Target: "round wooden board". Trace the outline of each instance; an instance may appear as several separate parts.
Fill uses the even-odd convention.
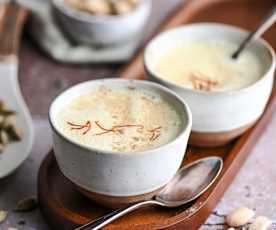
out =
[[[111,211],[94,203],[82,195],[75,189],[73,184],[66,178],[62,174],[59,169],[55,158],[52,151],[44,160],[39,170],[38,183],[38,197],[41,210],[50,227],[54,229],[72,229],[91,220],[96,219]],[[199,206],[198,201],[187,206],[175,209],[167,209],[156,207],[151,207],[139,210],[122,218],[107,226],[105,229],[156,229],[163,229],[167,228],[172,229],[197,229],[195,221],[199,226],[204,219],[206,215],[194,215],[196,210],[200,210],[204,206],[201,201]]]

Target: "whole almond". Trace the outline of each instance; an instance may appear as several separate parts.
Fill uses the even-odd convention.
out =
[[[254,221],[249,227],[249,230],[267,230],[269,226],[270,227],[272,223],[271,220],[264,216],[258,216]]]
[[[138,5],[139,1],[140,0],[128,0],[128,2],[134,6]]]
[[[124,14],[130,12],[132,9],[132,7],[131,3],[127,2],[129,1],[124,0],[120,0],[118,1],[114,1],[113,6],[114,10],[116,14]]]
[[[104,0],[86,0],[83,5],[81,9],[97,15],[106,15],[111,13],[111,8],[108,2]]]
[[[241,207],[234,210],[228,215],[226,217],[226,223],[231,227],[238,227],[247,224],[254,215],[254,211],[246,207]]]

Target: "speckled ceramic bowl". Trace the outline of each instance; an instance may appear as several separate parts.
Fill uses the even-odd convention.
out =
[[[182,163],[191,129],[192,121],[190,110],[184,101],[178,96],[168,89],[155,83],[144,81],[137,81],[117,79],[107,79],[90,81],[77,85],[65,91],[54,100],[50,108],[49,114],[49,118],[53,133],[54,147],[55,154],[60,170],[68,179],[72,181],[81,192],[97,202],[110,207],[116,207],[128,203],[148,199],[155,195],[174,175]],[[74,98],[82,94],[98,88],[103,85],[113,89],[119,89],[126,88],[130,86],[152,92],[162,97],[173,105],[180,114],[182,121],[182,129],[178,136],[171,142],[160,147],[141,152],[110,152],[84,146],[66,137],[58,130],[55,119],[63,106]]]
[[[95,45],[97,46],[112,45],[132,40],[137,38],[143,29],[145,25],[149,18],[151,10],[151,0],[141,0],[137,7],[130,12],[125,14],[119,15],[95,15],[74,9],[62,0],[52,0],[53,12],[54,12],[59,23],[63,29],[74,40],[79,43],[83,43]]]
[[[193,116],[192,134],[190,140],[191,144],[199,146],[218,146],[226,143],[240,135],[248,129],[259,119],[263,112],[267,103],[272,90],[275,67],[275,54],[273,48],[266,42],[262,39],[254,40],[248,48],[258,57],[265,67],[265,73],[254,83],[242,89],[230,91],[204,91],[194,90],[178,84],[169,81],[156,74],[153,67],[163,53],[174,46],[177,41],[182,40],[199,40],[203,41],[210,40],[224,40],[233,42],[239,44],[247,36],[248,32],[242,29],[224,24],[210,23],[197,23],[176,28],[163,33],[152,40],[146,48],[144,59],[145,69],[150,79],[163,85],[171,89],[186,100],[191,109]]]

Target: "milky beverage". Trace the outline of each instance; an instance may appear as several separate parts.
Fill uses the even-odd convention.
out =
[[[228,91],[240,89],[248,86],[257,81],[264,74],[265,69],[257,55],[248,49],[245,49],[236,60],[232,59],[231,56],[237,48],[237,44],[224,41],[182,41],[175,44],[174,48],[169,48],[160,58],[156,63],[154,67],[154,72],[160,77],[164,79],[184,86],[192,89],[206,91]]]
[[[182,124],[180,116],[173,106],[159,95],[146,91],[140,90],[130,87],[123,89],[112,89],[102,86],[97,89],[85,94],[78,96],[62,108],[57,115],[57,127],[63,135],[76,142],[86,146],[102,150],[118,152],[133,152],[146,150],[155,148],[168,143],[176,138],[181,130]]]

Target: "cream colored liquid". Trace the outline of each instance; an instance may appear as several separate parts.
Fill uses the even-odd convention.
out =
[[[213,41],[207,42],[199,42],[186,42],[178,43],[174,48],[170,49],[162,55],[160,59],[153,68],[154,72],[159,76],[167,80],[184,86],[193,89],[209,91],[229,91],[243,88],[250,85],[258,80],[264,73],[264,68],[255,54],[246,49],[243,52],[237,60],[231,59],[231,55],[236,49],[238,45],[228,42],[217,42]]]
[[[147,150],[163,145],[175,139],[180,132],[182,125],[180,116],[170,104],[159,96],[150,93],[135,89],[112,90],[104,87],[80,96],[71,101],[68,105],[61,109],[57,117],[57,124],[58,128],[64,135],[73,140],[86,146],[110,151],[121,152],[131,152]]]

